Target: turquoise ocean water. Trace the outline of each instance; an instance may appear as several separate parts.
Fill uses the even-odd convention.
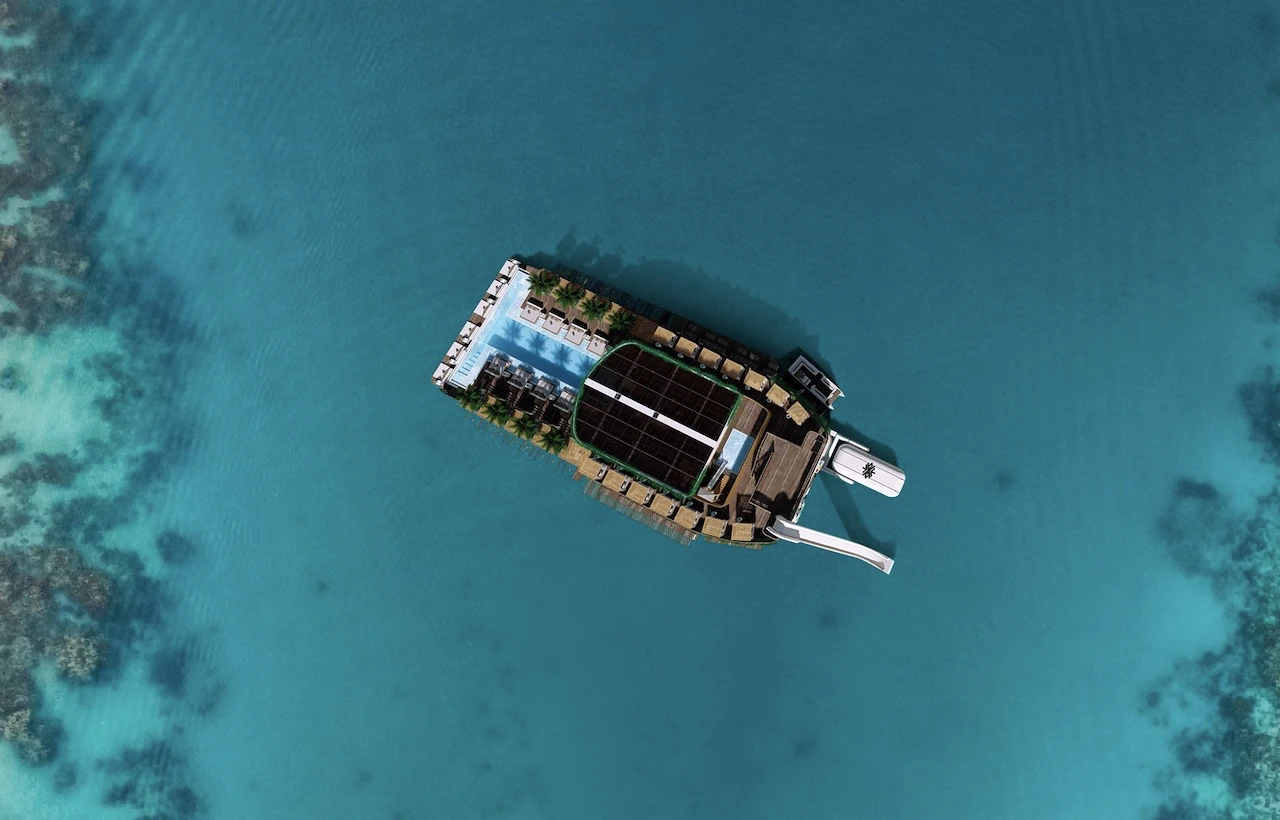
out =
[[[1275,285],[1280,194],[1280,9],[1254,2],[1060,2],[670,3],[136,2],[83,9],[101,44],[79,81],[93,100],[93,246],[125,282],[111,302],[126,312],[145,298],[148,345],[123,356],[168,385],[162,416],[114,447],[156,447],[162,466],[105,543],[140,559],[162,609],[97,683],[71,686],[42,671],[43,710],[64,726],[56,761],[36,768],[0,751],[0,818],[852,818],[985,820],[1254,816],[1178,746],[1178,729],[1214,723],[1217,704],[1153,693],[1187,659],[1234,645],[1240,590],[1183,570],[1178,556],[1224,549],[1194,526],[1174,539],[1161,526],[1180,478],[1210,483],[1241,512],[1277,483],[1240,401],[1240,388],[1275,358],[1272,322],[1255,294]],[[835,555],[785,543],[757,553],[701,542],[682,548],[583,496],[579,485],[475,423],[429,383],[430,373],[492,276],[510,254],[570,265],[778,355],[803,345],[829,364],[845,392],[834,415],[896,454],[909,479],[896,501],[822,480],[805,510],[809,526],[857,525],[897,554],[892,577]],[[75,419],[88,412],[58,393],[87,382],[52,379],[28,397]],[[179,559],[153,546],[163,530],[191,544]],[[24,442],[32,421],[1,407],[0,418]],[[13,335],[0,340],[12,361],[29,355]]]

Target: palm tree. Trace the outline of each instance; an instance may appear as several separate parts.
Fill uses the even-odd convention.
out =
[[[634,324],[637,318],[634,312],[622,308],[618,308],[608,315],[607,321],[611,331],[619,333],[626,333]]]
[[[572,307],[577,304],[586,291],[580,286],[570,283],[555,287],[553,294],[554,301],[561,307],[567,309]]]
[[[523,414],[514,420],[512,431],[518,436],[525,439],[532,439],[539,431],[541,427],[541,423],[533,416],[529,414]]]
[[[612,304],[611,300],[598,295],[594,295],[583,300],[579,305],[580,310],[585,318],[590,321],[594,321],[603,317],[609,310]]]
[[[500,426],[504,426],[511,419],[513,412],[511,408],[505,401],[498,400],[490,404],[485,405],[481,411],[489,421]]]
[[[546,449],[551,452],[558,455],[568,444],[568,437],[562,432],[553,428],[540,434],[538,443]]]
[[[534,295],[540,297],[544,296],[558,286],[560,280],[558,276],[546,270],[539,270],[529,276],[530,291]]]
[[[463,408],[469,411],[475,411],[485,404],[486,398],[480,389],[473,384],[469,386],[457,394],[456,398]]]

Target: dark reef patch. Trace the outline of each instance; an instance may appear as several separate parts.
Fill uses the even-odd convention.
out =
[[[254,237],[262,230],[262,217],[260,212],[255,208],[239,200],[232,200],[227,207],[228,224],[233,235],[239,238],[246,239]]]
[[[1170,502],[1157,522],[1157,531],[1176,563],[1185,572],[1224,581],[1235,568],[1231,544],[1237,539],[1243,522],[1231,509],[1226,497],[1208,482],[1182,478],[1175,483]]]
[[[792,744],[792,751],[795,759],[803,761],[812,758],[818,750],[819,744],[816,736],[810,733],[804,733]]]
[[[194,546],[190,540],[173,529],[166,529],[157,536],[156,545],[159,554],[165,563],[172,566],[185,564],[190,561],[195,551]]]
[[[181,698],[186,693],[188,652],[184,647],[161,649],[152,655],[149,667],[149,680],[165,695],[172,698]]]
[[[136,254],[123,237],[147,232],[112,225],[106,199],[97,196],[99,182],[137,194],[155,185],[155,170],[135,160],[108,171],[96,164],[91,139],[127,112],[79,97],[86,69],[108,48],[129,48],[145,30],[135,11],[98,4],[40,3],[0,2],[0,32],[31,37],[32,45],[0,47],[0,121],[18,145],[18,161],[0,165],[0,205],[19,215],[16,224],[0,226],[0,338],[25,337],[35,363],[0,363],[0,386],[9,402],[29,402],[36,413],[46,412],[37,391],[56,379],[72,409],[50,403],[47,413],[61,413],[75,435],[74,444],[41,445],[38,430],[7,429],[0,441],[0,574],[0,737],[31,765],[54,762],[65,730],[42,698],[35,671],[43,665],[69,684],[86,685],[116,680],[124,665],[151,656],[171,600],[161,580],[149,574],[122,529],[146,513],[159,483],[190,445],[191,429],[177,410],[186,347],[197,341],[173,282]],[[196,818],[204,809],[172,738],[130,750],[98,766],[107,780],[103,802],[136,809],[145,818]],[[182,687],[196,712],[213,709],[221,690],[203,665],[186,662]],[[54,791],[70,791],[82,780],[74,764],[62,759],[51,768]],[[189,548],[162,535],[156,544],[167,564],[179,564],[189,556]],[[67,349],[94,351],[64,362]],[[133,110],[149,105],[145,97],[134,99]]]
[[[77,785],[78,779],[78,771],[75,765],[65,761],[58,765],[54,771],[53,780],[53,786],[56,792],[61,793],[67,792],[73,789]]]
[[[106,777],[107,785],[100,799],[103,805],[113,807],[127,806],[142,812],[147,817],[168,818],[172,820],[191,820],[204,814],[204,804],[190,784],[189,764],[187,758],[168,741],[157,739],[143,746],[123,748],[115,757],[98,761],[97,768]]]
[[[1166,797],[1154,816],[1263,820],[1279,816],[1280,796],[1280,491],[1275,489],[1257,499],[1249,514],[1236,514],[1224,493],[1209,482],[1183,478],[1174,484],[1170,503],[1156,526],[1179,566],[1190,575],[1209,579],[1218,598],[1236,623],[1233,635],[1220,650],[1182,661],[1144,695],[1139,709],[1157,726],[1170,728],[1173,762],[1157,781]],[[1280,434],[1280,400],[1272,371],[1267,369],[1238,392],[1250,422],[1251,434],[1266,461],[1275,465]]]

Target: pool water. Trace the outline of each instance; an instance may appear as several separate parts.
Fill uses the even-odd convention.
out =
[[[484,364],[496,353],[506,354],[517,364],[522,364],[534,370],[538,376],[545,377],[576,390],[599,357],[564,341],[565,328],[555,335],[522,319],[519,310],[529,292],[528,275],[518,269],[513,273],[509,286],[495,306],[492,316],[477,330],[468,355],[450,378],[451,382],[464,387],[474,382]]]
[[[717,462],[728,466],[728,473],[738,473],[746,454],[750,448],[753,438],[739,430],[732,430]]]

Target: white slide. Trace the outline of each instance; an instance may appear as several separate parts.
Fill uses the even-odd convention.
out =
[[[891,572],[894,563],[893,559],[867,546],[823,532],[800,526],[795,522],[777,515],[771,524],[766,527],[765,531],[782,540],[809,545],[860,559],[887,574]]]

